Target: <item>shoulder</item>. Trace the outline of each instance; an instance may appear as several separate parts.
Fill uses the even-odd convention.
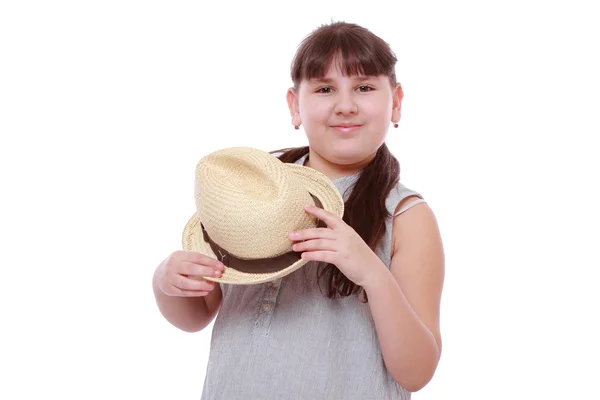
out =
[[[422,197],[415,195],[410,195],[401,200],[397,205],[393,217],[392,227],[393,237],[393,250],[397,249],[408,240],[416,240],[410,238],[429,238],[433,239],[439,237],[439,229],[436,217],[433,211],[427,203]]]
[[[404,185],[403,183],[399,181],[393,189],[391,190],[390,195],[394,195],[398,197],[399,198],[403,199],[409,196],[417,196],[415,197],[423,198],[423,196],[417,191]]]
[[[419,229],[424,222],[428,225],[429,229],[435,231],[437,227],[437,222],[435,222],[435,216],[421,193],[404,185],[403,183],[399,182],[391,190],[386,200],[386,206],[392,218],[392,241],[391,256],[393,257],[396,251],[401,243],[406,243],[407,237],[416,234],[415,229]]]
[[[399,182],[390,190],[386,200],[386,207],[389,213],[394,217],[407,210],[414,205],[425,202],[424,196],[420,193],[406,186],[403,183]]]
[[[392,222],[392,257],[402,245],[406,245],[407,241],[418,240],[415,238],[433,238],[439,236],[439,231],[436,218],[432,210],[421,193],[407,187],[403,183],[398,183],[388,197],[389,206],[388,207],[393,219]]]

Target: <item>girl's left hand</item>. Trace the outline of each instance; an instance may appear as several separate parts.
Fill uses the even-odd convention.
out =
[[[301,259],[331,263],[337,266],[346,277],[359,286],[363,286],[369,274],[373,272],[377,265],[382,263],[380,259],[370,248],[353,228],[348,225],[340,218],[327,211],[314,206],[305,206],[305,211],[324,222],[329,227],[306,229],[290,233],[288,237],[296,243],[292,246],[293,251],[302,252]]]

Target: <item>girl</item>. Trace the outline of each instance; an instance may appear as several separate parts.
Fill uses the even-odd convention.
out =
[[[187,275],[220,276],[223,267],[218,261],[193,252],[175,251],[156,268],[153,284],[158,305],[165,318],[178,328],[192,332],[205,328],[216,315],[202,399],[249,400],[288,399],[407,399],[430,381],[438,364],[441,351],[439,312],[444,275],[444,258],[441,240],[435,217],[421,195],[399,183],[399,165],[384,143],[390,122],[398,126],[403,92],[394,75],[396,59],[386,42],[358,25],[339,22],[319,27],[301,43],[292,65],[293,86],[286,95],[294,128],[304,127],[310,146],[276,152],[281,161],[306,165],[327,175],[345,199],[345,212],[343,220],[319,208],[306,208],[306,212],[325,222],[327,227],[289,233],[294,249],[311,262],[296,272],[273,282],[249,286],[219,285],[209,281],[189,279]]]

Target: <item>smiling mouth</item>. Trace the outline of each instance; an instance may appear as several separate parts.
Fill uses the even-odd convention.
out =
[[[363,126],[361,125],[334,125],[336,126],[331,126],[334,130],[340,133],[348,133],[353,132],[357,130]]]

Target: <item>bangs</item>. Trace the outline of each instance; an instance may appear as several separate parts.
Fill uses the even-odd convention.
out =
[[[385,75],[389,77],[391,83],[395,84],[396,79],[394,70],[397,60],[387,44],[380,38],[363,28],[349,24],[342,24],[339,23],[320,28],[302,42],[292,64],[292,79],[296,87],[304,80],[323,78],[326,70],[334,63],[345,76],[372,76]]]

